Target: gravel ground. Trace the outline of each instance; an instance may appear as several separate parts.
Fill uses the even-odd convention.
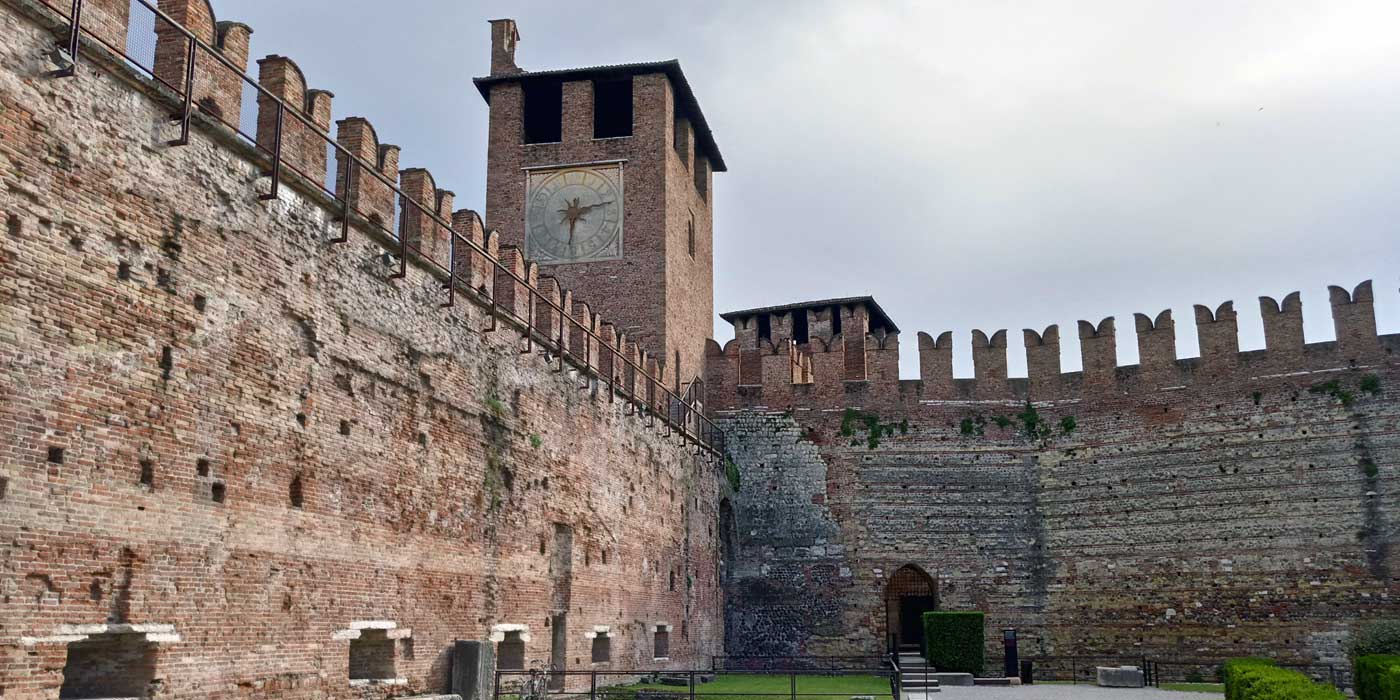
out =
[[[995,687],[984,686],[976,687],[943,687],[940,692],[928,694],[918,693],[904,693],[905,700],[1134,700],[1219,700],[1223,695],[1207,693],[1168,691],[1153,688],[1131,689],[1102,688],[1086,685],[1034,685],[1029,686]]]

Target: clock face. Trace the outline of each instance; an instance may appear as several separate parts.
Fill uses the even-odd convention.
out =
[[[526,222],[526,256],[542,264],[557,264],[621,259],[622,255],[622,180],[621,163],[601,166],[575,167],[552,170],[530,171],[527,179]]]

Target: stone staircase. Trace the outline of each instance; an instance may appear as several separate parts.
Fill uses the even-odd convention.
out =
[[[900,649],[898,656],[898,661],[901,673],[901,683],[904,694],[912,698],[931,693],[940,692],[939,681],[934,675],[935,669],[929,666],[916,647],[905,647]]]

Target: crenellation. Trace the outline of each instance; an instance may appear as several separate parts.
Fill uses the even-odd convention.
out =
[[[500,246],[498,258],[502,268],[495,268],[495,282],[494,289],[496,306],[501,312],[517,319],[526,319],[533,299],[527,290],[527,286],[534,286],[527,274],[527,263],[522,252],[516,246]]]
[[[87,0],[83,10],[83,25],[111,49],[124,53],[127,49],[127,41],[131,4],[130,0]]]
[[[1199,343],[1199,356],[1204,370],[1214,373],[1228,371],[1238,363],[1240,353],[1238,336],[1237,315],[1232,301],[1225,301],[1213,313],[1208,306],[1198,305],[1193,306],[1196,321]]]
[[[446,269],[448,268],[453,248],[453,229],[451,225],[454,213],[455,193],[449,190],[441,189],[436,189],[434,193],[434,200],[435,206],[434,213],[437,219],[430,228],[429,245],[421,247],[422,253],[429,259]]]
[[[1165,309],[1154,318],[1141,313],[1134,314],[1135,327],[1139,354],[1139,371],[1141,376],[1152,385],[1161,386],[1175,382],[1178,373],[1177,362],[1175,327],[1171,309]]]
[[[1301,309],[1296,292],[1278,310],[1270,298],[1260,297],[1269,347],[1266,351],[1240,352],[1237,315],[1232,302],[1194,308],[1201,345],[1201,357],[1178,359],[1172,310],[1166,308],[1154,317],[1139,313],[1134,318],[1140,360],[1137,365],[1121,366],[1117,363],[1114,317],[1105,318],[1098,324],[1079,321],[1084,370],[1067,373],[1062,370],[1058,326],[1048,326],[1043,334],[1027,328],[1023,332],[1027,364],[1026,380],[1007,377],[1006,331],[971,333],[974,378],[954,380],[952,366],[952,333],[944,332],[936,340],[927,333],[918,332],[920,379],[899,383],[904,397],[935,401],[1074,400],[1111,392],[1126,396],[1181,389],[1192,384],[1225,380],[1245,382],[1255,375],[1321,369],[1349,364],[1338,343],[1301,344]],[[847,383],[854,381],[876,384],[898,382],[898,332],[870,325],[871,315],[853,312],[851,304],[829,308],[818,304],[817,309],[842,308],[842,317],[870,328],[860,346],[842,331],[829,344],[814,334],[806,342],[788,350],[788,311],[730,315],[737,337],[711,356],[707,376],[715,406],[770,406],[809,403],[856,405],[864,392]],[[1363,318],[1372,311],[1367,285],[1359,286],[1362,302],[1339,302],[1338,312],[1348,325],[1363,329],[1349,342],[1373,362],[1382,343],[1361,341],[1368,326]],[[814,308],[806,308],[810,320],[820,315]]]
[[[1024,344],[1026,349],[1027,375],[1030,394],[1034,396],[1052,396],[1059,393],[1061,380],[1061,351],[1058,325],[1052,324],[1039,333],[1032,329],[1023,329]]]
[[[872,382],[893,384],[899,382],[899,333],[882,333],[869,335],[865,351],[868,358],[869,372],[869,377]],[[795,362],[788,363],[800,365],[803,360],[799,359]],[[792,381],[793,384],[806,383],[798,381]]]
[[[1084,320],[1078,321],[1082,363],[1082,373],[1086,387],[1102,387],[1113,383],[1118,365],[1117,360],[1115,326],[1114,317],[1110,316],[1103,319],[1096,325]]]
[[[1267,296],[1259,296],[1259,304],[1265,339],[1265,347],[1270,361],[1282,366],[1301,364],[1305,342],[1304,335],[1301,296],[1296,290],[1284,297],[1282,304]]]
[[[1007,333],[1005,329],[996,330],[989,338],[981,329],[973,329],[972,334],[972,342],[971,346],[975,377],[978,381],[979,390],[989,395],[999,393],[996,388],[1007,380]]]
[[[598,348],[598,372],[600,377],[611,378],[616,377],[617,367],[615,362],[619,339],[615,324],[610,321],[600,320],[598,333],[599,337]]]
[[[381,143],[373,126],[367,119],[360,117],[349,117],[337,121],[336,141],[345,151],[337,150],[336,197],[342,201],[348,201],[353,209],[359,212],[373,225],[387,232],[395,219],[396,202],[392,186],[397,186],[399,150],[396,146]],[[375,167],[376,172],[369,172],[351,158],[357,159]]]
[[[597,318],[592,312],[589,303],[575,299],[572,315],[576,322],[570,327],[571,341],[570,339],[571,354],[580,359],[585,365],[592,368],[597,366],[597,344],[588,333],[597,333]]]
[[[439,209],[438,192],[434,178],[429,171],[423,168],[412,168],[399,171],[399,186],[401,193],[399,227],[398,236],[408,248],[416,250],[427,259],[445,267],[447,266],[447,243],[450,232],[439,225],[434,218]]]
[[[329,91],[309,88],[303,73],[293,60],[279,55],[269,55],[257,61],[259,70],[258,81],[262,88],[257,97],[256,144],[266,152],[271,154],[278,138],[279,102],[292,112],[281,115],[281,147],[284,162],[313,183],[320,184],[326,180],[327,156],[327,142],[321,135],[328,131],[331,123],[333,94]]]
[[[841,332],[833,338],[833,346],[838,339],[844,356],[844,366],[843,379],[849,381],[863,381],[868,379],[868,360],[866,350],[866,338],[870,331],[870,327],[868,313],[864,305],[844,305],[839,308]]]
[[[208,0],[158,0],[158,9],[177,22],[208,46],[220,52],[224,59],[239,69],[237,73],[213,60],[195,61],[193,101],[204,111],[236,128],[240,123],[243,84],[241,73],[246,72],[251,28],[236,22],[217,22]],[[186,82],[190,39],[179,28],[158,17],[155,22],[156,37],[153,70],[156,79],[182,96]]]
[[[539,279],[538,290],[544,298],[544,303],[537,304],[535,312],[534,327],[538,333],[556,342],[562,337],[565,339],[563,351],[567,352],[567,334],[561,334],[561,323],[566,323],[564,315],[560,313],[560,309],[568,309],[563,305],[564,299],[557,278],[541,275]]]
[[[1351,364],[1363,363],[1371,359],[1378,353],[1379,347],[1376,341],[1377,330],[1374,312],[1374,301],[1371,281],[1367,280],[1357,285],[1351,293],[1339,286],[1329,286],[1329,294],[1337,343],[1344,360]]]
[[[922,331],[917,334],[920,359],[920,373],[925,389],[931,393],[951,393],[953,381],[953,364],[952,349],[953,335],[951,331],[945,331],[935,339]]]

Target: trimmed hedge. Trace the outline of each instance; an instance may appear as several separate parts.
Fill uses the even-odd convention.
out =
[[[1357,696],[1362,700],[1400,700],[1400,655],[1387,655],[1376,654],[1358,657],[1354,663],[1354,667]]]
[[[928,612],[923,615],[925,634],[925,658],[937,671],[970,673],[976,676],[982,674],[985,654],[984,613],[977,611],[960,612]]]
[[[1300,672],[1277,668],[1269,660],[1250,658],[1228,660],[1223,667],[1226,700],[1345,700],[1346,696],[1339,690],[1327,685],[1317,684]]]

